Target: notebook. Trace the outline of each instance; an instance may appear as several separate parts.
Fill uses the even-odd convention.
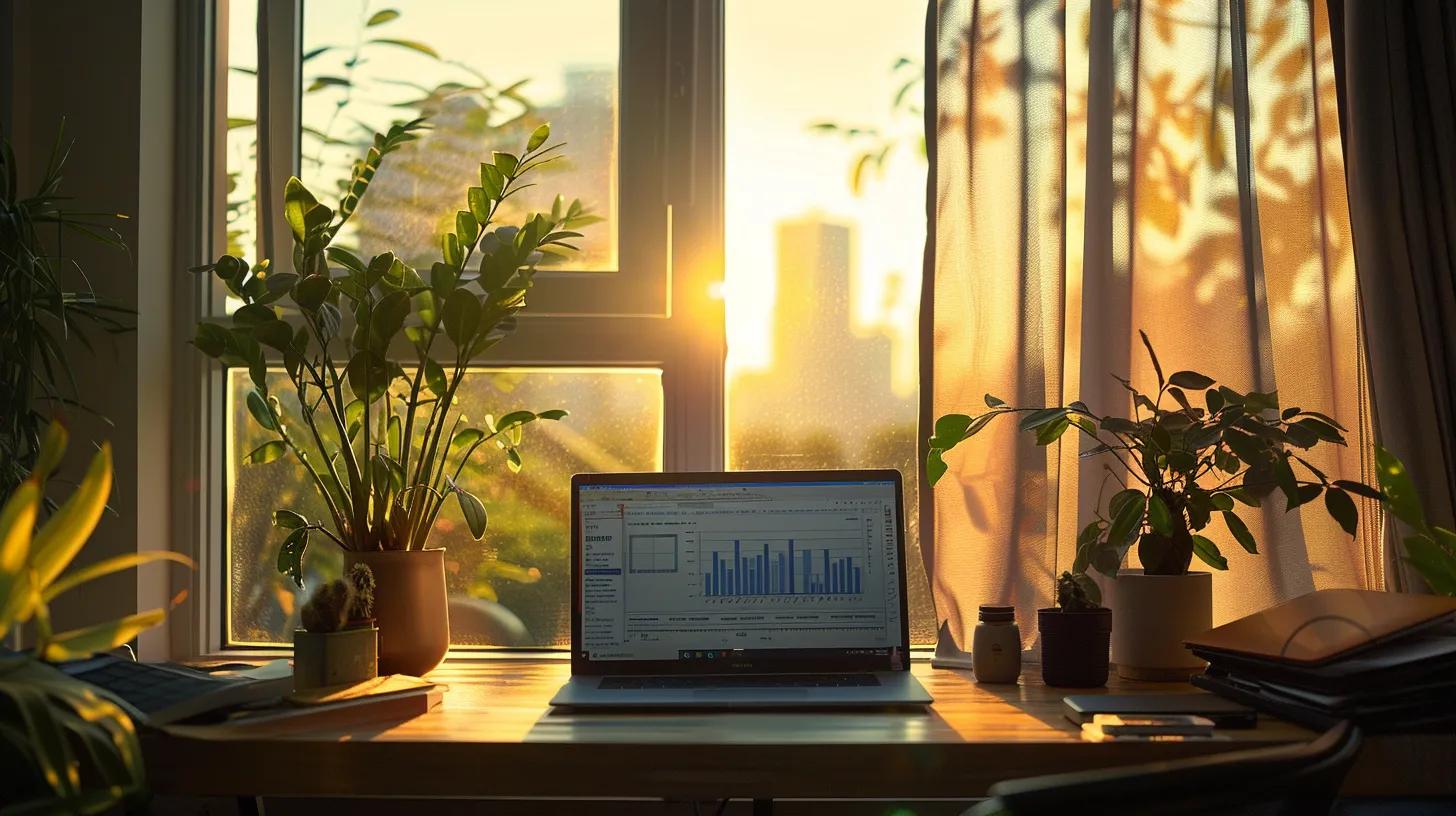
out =
[[[1317,591],[1224,625],[1184,642],[1200,656],[1234,655],[1277,664],[1309,666],[1324,665],[1428,627],[1438,626],[1456,616],[1456,598],[1348,589],[1330,589]]]

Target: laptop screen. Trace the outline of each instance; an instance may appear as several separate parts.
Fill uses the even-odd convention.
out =
[[[774,482],[772,474],[724,474],[702,481],[578,485],[579,657],[586,661],[667,663],[691,671],[737,670],[798,664],[824,666],[850,662],[898,668],[905,653],[902,522],[897,474],[875,478],[835,481],[832,474]]]

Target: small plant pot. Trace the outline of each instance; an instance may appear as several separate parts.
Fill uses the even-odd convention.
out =
[[[294,633],[294,690],[302,690],[361,682],[377,677],[378,661],[378,628],[369,626],[322,633],[315,633],[300,629]]]
[[[422,676],[437,666],[446,656],[450,640],[444,554],[443,549],[346,552],[345,558],[346,569],[354,563],[363,563],[369,566],[375,578],[374,616],[379,630],[379,672]]]
[[[1041,664],[1043,681],[1047,686],[1077,688],[1089,688],[1105,686],[1109,672],[1109,649],[1112,626],[1112,613],[1108,608],[1070,612],[1055,608],[1038,609],[1038,624],[1041,641]]]

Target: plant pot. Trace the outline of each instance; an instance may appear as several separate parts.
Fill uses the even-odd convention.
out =
[[[1106,608],[1069,612],[1056,608],[1038,609],[1038,624],[1041,641],[1041,666],[1043,681],[1047,686],[1079,688],[1099,687],[1106,684],[1109,670],[1109,638],[1113,627],[1112,612]]]
[[[1105,585],[1108,604],[1115,612],[1112,639],[1112,659],[1120,676],[1128,679],[1159,681],[1184,680],[1201,670],[1206,665],[1185,648],[1184,640],[1212,629],[1212,575],[1207,572],[1192,572],[1182,575],[1147,575],[1141,570],[1124,570]]]
[[[294,633],[294,690],[301,690],[361,682],[377,677],[378,655],[378,630],[372,626],[317,633],[299,629]]]
[[[384,674],[401,674],[421,676],[435,668],[445,657],[450,641],[443,549],[346,552],[345,569],[355,563],[363,563],[370,567],[375,579],[374,615],[379,631],[379,673]]]

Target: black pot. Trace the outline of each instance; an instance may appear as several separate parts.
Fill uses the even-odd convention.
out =
[[[1106,684],[1109,672],[1109,649],[1112,624],[1111,610],[1106,608],[1069,612],[1056,608],[1038,609],[1038,624],[1041,640],[1041,661],[1043,681],[1047,686],[1081,688],[1101,687]]]

